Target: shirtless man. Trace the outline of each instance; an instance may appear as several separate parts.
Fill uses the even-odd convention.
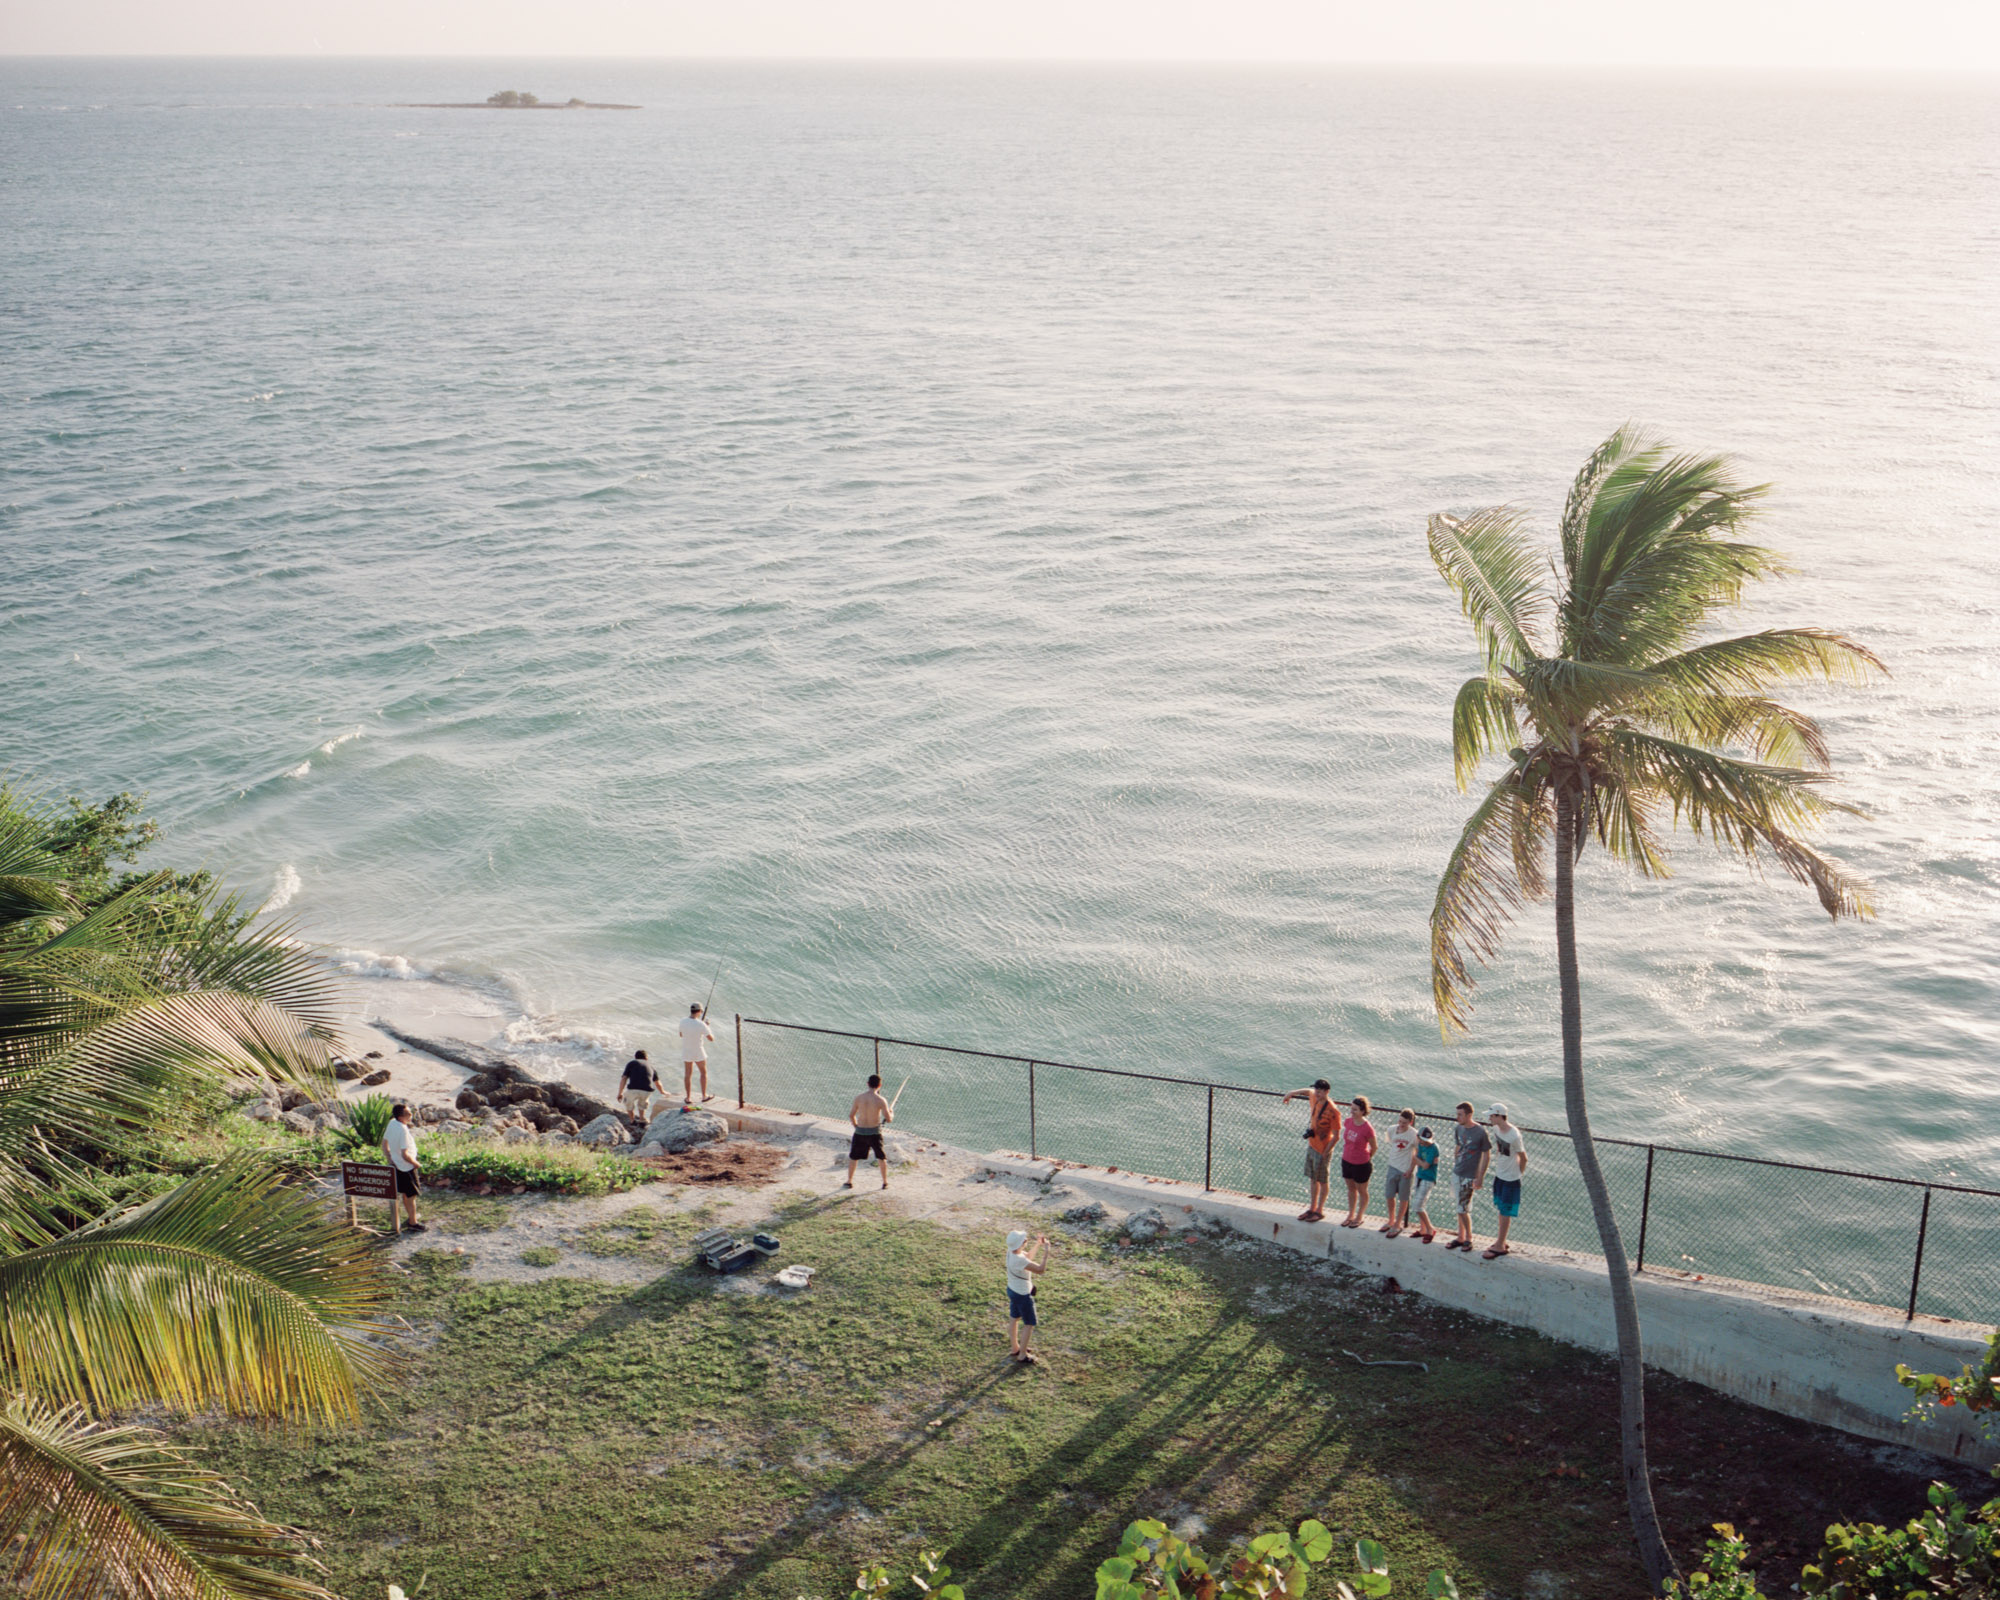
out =
[[[880,1093],[881,1078],[871,1073],[867,1081],[867,1090],[855,1098],[850,1111],[850,1121],[855,1130],[851,1138],[849,1163],[844,1188],[852,1188],[857,1164],[871,1153],[881,1165],[883,1190],[888,1188],[888,1166],[882,1140],[882,1126],[893,1121],[894,1113],[890,1104]]]

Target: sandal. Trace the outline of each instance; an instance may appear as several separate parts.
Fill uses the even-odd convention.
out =
[[[1318,1218],[1321,1214],[1315,1211],[1309,1209],[1299,1214],[1297,1220],[1304,1222],[1312,1221]]]
[[[1397,1226],[1391,1225],[1386,1225],[1380,1230],[1387,1238],[1394,1238],[1399,1236],[1403,1230]]]
[[[1497,1246],[1487,1249],[1483,1254],[1483,1259],[1491,1260],[1512,1254],[1510,1248]]]

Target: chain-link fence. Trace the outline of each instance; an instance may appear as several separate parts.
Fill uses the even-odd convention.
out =
[[[1304,1109],[1272,1091],[1051,1061],[738,1016],[736,1034],[740,1102],[843,1119],[867,1074],[879,1073],[885,1094],[899,1097],[899,1128],[970,1148],[999,1148],[1264,1197],[1304,1195]],[[1640,1271],[1749,1282],[1806,1296],[1836,1298],[1978,1322],[2000,1321],[2000,1192],[1598,1136],[1594,1139],[1625,1249]],[[1523,1126],[1530,1141],[1523,1210],[1512,1239],[1596,1256],[1602,1247],[1567,1131]],[[1440,1180],[1429,1215],[1448,1231],[1452,1112],[1419,1113],[1441,1146]],[[1378,1107],[1371,1121],[1381,1137],[1397,1122],[1400,1108]],[[1490,1200],[1475,1201],[1475,1227],[1491,1232]],[[1378,1153],[1373,1191],[1379,1217],[1383,1157]],[[1338,1182],[1330,1207],[1342,1206]]]

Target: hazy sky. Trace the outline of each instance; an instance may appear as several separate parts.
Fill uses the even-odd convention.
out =
[[[1784,67],[2000,69],[2000,0],[1679,0],[1668,6],[1619,5],[1613,0],[1198,0],[961,0],[284,0],[0,0],[0,54],[490,55],[871,57],[1681,64]]]

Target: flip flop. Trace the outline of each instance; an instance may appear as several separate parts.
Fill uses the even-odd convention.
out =
[[[1492,1260],[1511,1254],[1511,1248],[1489,1248],[1483,1254],[1483,1259]]]
[[[1319,1213],[1317,1213],[1309,1209],[1299,1214],[1297,1220],[1304,1221],[1309,1221],[1314,1220]]]

